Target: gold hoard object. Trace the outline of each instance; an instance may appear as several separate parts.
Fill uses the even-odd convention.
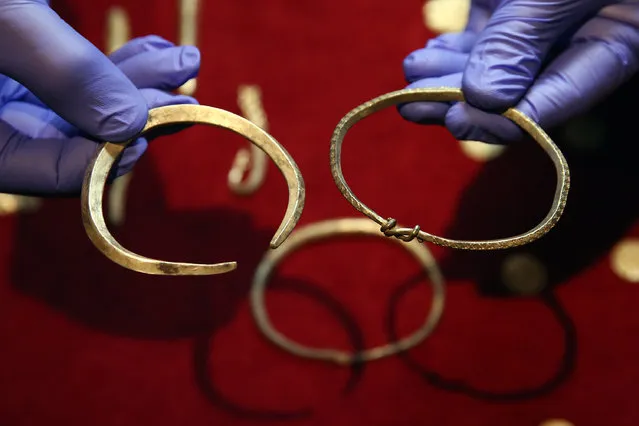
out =
[[[87,170],[82,189],[82,216],[85,229],[91,241],[102,253],[114,262],[126,268],[143,273],[157,275],[208,275],[226,273],[237,268],[236,262],[228,262],[213,264],[198,264],[178,262],[169,262],[148,258],[134,253],[121,246],[108,231],[102,211],[102,200],[106,181],[115,161],[126,147],[134,140],[150,130],[164,126],[176,124],[205,124],[228,129],[242,136],[263,150],[275,163],[287,182],[289,194],[288,206],[284,217],[270,244],[270,248],[276,248],[282,244],[293,230],[301,216],[305,199],[305,185],[299,169],[290,154],[270,135],[249,120],[227,111],[202,105],[173,105],[150,110],[146,126],[137,137],[123,143],[105,143],[98,149]]]
[[[380,236],[374,223],[364,218],[341,218],[318,222],[304,226],[295,231],[279,250],[269,252],[264,256],[255,273],[251,290],[251,308],[256,325],[267,339],[284,350],[294,355],[310,359],[325,361],[344,366],[362,362],[368,362],[388,357],[407,350],[419,344],[433,332],[439,322],[444,309],[445,289],[443,276],[434,258],[426,246],[416,241],[402,245],[421,265],[424,273],[429,280],[432,290],[431,306],[421,326],[411,334],[395,342],[354,353],[330,348],[313,348],[298,343],[285,336],[273,326],[266,309],[265,296],[266,286],[276,267],[289,255],[304,246],[331,238],[337,238],[347,236],[359,236],[370,237]]]
[[[359,200],[348,186],[343,175],[341,164],[341,150],[345,135],[355,123],[389,106],[416,101],[449,102],[464,102],[464,96],[461,90],[456,88],[422,88],[420,89],[406,89],[388,93],[371,100],[350,111],[338,124],[332,136],[330,150],[330,162],[333,179],[344,197],[359,211],[380,225],[380,232],[389,237],[394,237],[407,242],[416,239],[422,242],[431,242],[441,246],[467,250],[485,250],[504,249],[524,245],[536,240],[544,235],[555,226],[562,214],[566,203],[570,182],[568,165],[561,151],[543,130],[535,122],[518,110],[511,108],[502,114],[529,134],[544,150],[550,157],[556,169],[557,177],[557,185],[553,202],[549,213],[537,226],[525,233],[508,238],[484,241],[474,241],[454,240],[433,235],[424,231],[418,226],[411,228],[398,228],[396,219],[382,217]]]

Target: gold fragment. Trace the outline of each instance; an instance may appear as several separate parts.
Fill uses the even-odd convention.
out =
[[[111,54],[122,47],[129,41],[131,32],[128,14],[125,9],[120,6],[112,6],[107,13],[107,38],[106,36],[107,42],[106,51],[107,55]]]
[[[462,151],[468,158],[478,162],[485,162],[490,161],[498,157],[505,152],[507,146],[503,145],[491,144],[478,141],[467,140],[458,142]]]
[[[42,203],[42,199],[36,197],[2,193],[0,193],[0,216],[8,216],[21,213],[33,213],[41,207]]]
[[[470,9],[471,0],[426,0],[423,6],[422,10],[425,26],[430,30],[437,33],[441,33],[462,32],[467,25]]]
[[[611,267],[617,276],[631,283],[639,283],[639,238],[628,238],[618,243],[613,249],[611,255]]]
[[[197,46],[198,24],[198,20],[200,5],[200,0],[179,0],[179,44]],[[189,96],[193,96],[197,88],[197,78],[192,78],[183,84],[178,90],[178,93]]]
[[[124,8],[120,6],[111,6],[107,13],[107,38],[106,54],[111,54],[125,45],[130,39],[131,28],[128,14]],[[120,226],[124,223],[125,217],[126,196],[129,184],[132,177],[132,171],[114,181],[109,192],[108,212],[107,216],[110,224],[116,226]]]
[[[248,149],[244,148],[238,150],[228,175],[228,184],[232,191],[239,195],[250,195],[259,189],[262,185],[265,179],[267,167],[266,157],[262,151],[252,144]],[[238,89],[238,104],[242,112],[243,116],[254,123],[265,131],[268,131],[268,121],[262,104],[260,87],[256,85],[241,85]],[[246,181],[242,180],[247,175]]]

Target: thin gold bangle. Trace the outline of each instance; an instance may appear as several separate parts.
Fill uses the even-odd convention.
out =
[[[397,226],[397,221],[392,218],[385,218],[374,211],[358,199],[347,184],[343,174],[341,163],[341,151],[344,138],[349,129],[357,122],[389,106],[416,101],[451,102],[465,102],[462,90],[455,88],[423,88],[421,89],[406,89],[388,93],[371,100],[353,109],[339,122],[332,136],[330,150],[330,165],[333,178],[338,188],[349,203],[356,209],[380,225],[379,231],[389,237],[393,237],[407,242],[416,239],[421,242],[429,242],[446,247],[468,250],[489,250],[510,248],[527,244],[538,239],[547,233],[557,224],[564,210],[570,186],[570,180],[568,164],[562,153],[542,128],[519,110],[510,109],[502,114],[529,134],[544,150],[550,157],[555,167],[557,176],[557,185],[552,206],[546,217],[534,228],[522,234],[509,238],[481,241],[454,240],[433,235],[424,231],[418,226],[411,228],[402,228]]]
[[[325,348],[314,348],[299,344],[286,337],[273,326],[268,315],[265,304],[265,289],[273,271],[285,257],[305,245],[329,238],[344,236],[379,236],[378,229],[372,222],[364,218],[342,218],[318,222],[298,228],[278,250],[267,252],[255,272],[250,295],[251,308],[254,320],[261,333],[271,342],[288,352],[301,357],[331,362],[340,365],[344,365],[381,359],[409,349],[419,344],[434,331],[441,317],[444,308],[445,294],[444,279],[435,261],[427,247],[415,241],[408,244],[401,244],[422,266],[425,273],[429,279],[432,290],[431,308],[422,326],[412,334],[393,343],[365,350],[357,353]]]

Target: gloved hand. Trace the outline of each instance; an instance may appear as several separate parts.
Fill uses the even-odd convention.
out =
[[[639,67],[639,1],[573,0],[472,0],[468,24],[464,32],[444,34],[428,42],[425,48],[413,52],[404,60],[404,72],[410,88],[448,86],[463,88],[467,103],[452,103],[414,102],[398,106],[400,114],[408,120],[425,124],[444,124],[458,140],[473,140],[491,143],[504,143],[520,139],[524,134],[516,125],[496,114],[515,106],[548,130],[586,111],[609,95],[636,73]]]
[[[108,57],[70,27],[50,8],[47,0],[0,0],[0,192],[30,195],[79,195],[85,170],[99,140],[122,142],[136,135],[145,125],[149,108],[173,104],[197,103],[194,98],[169,93],[197,74],[200,66],[200,53],[194,46],[178,47],[163,39],[153,36],[135,39]],[[148,146],[146,139],[138,139],[125,150],[111,177],[117,177],[129,171]]]

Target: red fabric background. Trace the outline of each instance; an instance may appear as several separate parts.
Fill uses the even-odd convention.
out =
[[[47,200],[38,213],[0,218],[0,424],[7,426],[54,425],[82,426],[197,425],[401,425],[536,426],[548,418],[564,418],[578,426],[637,425],[639,414],[634,398],[639,389],[639,371],[636,367],[639,289],[617,278],[608,265],[610,246],[624,236],[638,235],[636,149],[626,142],[628,131],[610,125],[606,143],[586,150],[564,145],[573,169],[573,186],[566,215],[556,230],[535,244],[505,253],[462,253],[433,247],[448,282],[445,315],[433,336],[405,357],[395,357],[351,370],[296,358],[265,342],[252,322],[246,297],[252,275],[286,209],[286,185],[272,163],[262,190],[250,198],[235,197],[226,187],[226,174],[242,139],[221,130],[199,127],[154,142],[135,170],[129,191],[126,223],[113,233],[125,246],[152,257],[205,262],[239,260],[239,270],[223,276],[182,278],[144,276],[121,268],[100,256],[82,230],[79,200]],[[328,162],[329,137],[338,120],[354,106],[385,92],[403,87],[401,63],[405,55],[433,36],[424,28],[420,1],[394,2],[360,0],[323,2],[236,0],[203,3],[199,42],[203,57],[197,97],[201,103],[239,112],[236,102],[238,84],[259,84],[272,133],[296,159],[307,183],[307,202],[300,226],[324,219],[359,215],[341,196],[331,178]],[[485,166],[466,157],[445,129],[407,124],[391,109],[357,125],[345,140],[344,169],[352,189],[376,211],[441,235],[472,238],[497,237],[524,231],[543,217],[553,193],[554,171],[542,152],[530,143],[514,146]],[[267,299],[272,318],[286,333],[309,344],[327,344],[347,348],[386,342],[390,315],[402,334],[417,326],[428,308],[429,294],[418,268],[402,250],[382,239],[332,241],[294,254],[279,270]],[[500,263],[512,252],[532,253],[549,268],[550,289],[538,297],[516,297],[507,292],[499,277]],[[176,40],[176,0],[126,2],[134,36],[157,34]],[[61,1],[55,5],[70,23],[95,43],[104,47],[104,17],[111,0]],[[607,122],[619,124],[628,117],[608,113]]]

